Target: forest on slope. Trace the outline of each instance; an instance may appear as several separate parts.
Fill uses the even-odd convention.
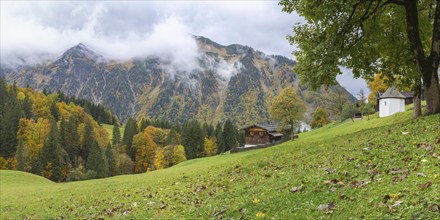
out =
[[[158,120],[141,119],[137,121],[129,117],[122,135],[119,122],[112,116],[111,112],[89,102],[66,96],[62,93],[42,93],[29,88],[20,88],[14,84],[8,85],[4,79],[0,78],[0,169],[15,169],[33,173],[55,181],[71,181],[105,177],[123,174],[140,173],[172,166],[188,159],[199,158],[225,152],[243,143],[243,134],[239,132],[237,127],[228,119],[223,125],[219,123],[215,126],[193,120],[180,124],[174,124],[164,119]],[[98,120],[108,119],[114,123],[111,140],[108,132],[102,127]],[[89,112],[94,110],[95,118]],[[83,104],[84,108],[74,103]]]

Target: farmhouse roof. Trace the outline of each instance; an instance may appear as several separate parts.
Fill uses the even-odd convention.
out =
[[[403,99],[406,97],[400,93],[395,87],[396,86],[392,86],[386,90],[385,93],[382,94],[379,98],[379,99],[390,98],[399,98]]]
[[[257,123],[259,124],[250,125],[242,128],[242,130],[244,130],[248,129],[252,127],[259,127],[264,129],[271,133],[275,133],[277,130],[277,124],[271,123]]]

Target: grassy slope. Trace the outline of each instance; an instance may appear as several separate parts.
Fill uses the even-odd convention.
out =
[[[95,218],[99,217],[140,218],[211,218],[228,217],[253,219],[258,217],[291,219],[296,218],[361,218],[366,217],[370,219],[411,218],[415,215],[428,219],[438,218],[440,214],[428,210],[434,204],[440,204],[440,158],[432,155],[440,153],[440,134],[439,127],[440,119],[438,115],[412,120],[410,111],[385,118],[332,124],[320,129],[300,135],[300,139],[270,148],[233,154],[227,154],[184,162],[174,167],[144,174],[121,176],[98,180],[68,183],[42,183],[40,177],[35,176],[36,181],[30,181],[29,185],[14,185],[15,179],[22,178],[23,173],[10,171],[0,171],[1,218],[30,217],[34,218],[67,217]],[[318,211],[317,206],[332,202],[336,205],[333,210]],[[294,193],[289,190],[296,186],[303,186],[300,191]],[[417,187],[430,181],[432,185],[425,189]],[[384,201],[388,194],[395,198]],[[429,151],[428,145],[435,147]]]
[[[102,124],[102,127],[106,130],[109,135],[109,139],[112,140],[113,136],[113,125],[106,124]],[[124,133],[124,127],[120,127],[120,131],[121,137],[121,139]]]

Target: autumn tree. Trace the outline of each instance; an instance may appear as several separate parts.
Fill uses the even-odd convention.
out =
[[[143,132],[136,134],[133,138],[133,142],[132,147],[135,154],[135,172],[139,173],[141,172],[145,172],[149,170],[154,169],[154,159],[156,151],[158,147],[153,138],[155,128],[152,126],[148,126]]]
[[[410,82],[416,87],[422,80],[427,102],[425,114],[432,114],[440,113],[440,95],[438,70],[440,61],[440,1],[402,0],[389,0],[367,1],[354,0],[350,1],[332,1],[280,0],[284,12],[290,13],[294,11],[305,18],[307,22],[296,24],[293,29],[295,35],[287,37],[291,44],[297,44],[299,49],[295,51],[297,61],[294,70],[315,89],[323,85],[335,84],[336,75],[341,74],[340,66],[346,67],[353,70],[354,76],[370,79],[379,71],[387,76],[400,75],[404,81]]]
[[[318,128],[323,126],[329,123],[330,123],[329,116],[328,112],[323,108],[322,107],[318,107],[315,111],[313,115],[313,117],[310,125],[312,129],[313,128]]]
[[[164,149],[162,148],[160,148],[156,150],[154,160],[154,169],[156,169],[156,170],[165,168],[166,163],[164,153]]]
[[[303,118],[303,115],[306,109],[306,108],[303,102],[296,94],[295,90],[291,87],[286,87],[288,88],[283,89],[279,95],[274,98],[272,104],[270,108],[270,117],[274,120],[279,122],[281,126],[290,126],[290,131],[292,140],[293,140],[295,127],[297,127],[300,123]]]
[[[182,162],[187,160],[185,153],[185,150],[183,146],[182,145],[178,145],[174,147],[173,152],[173,164],[175,165]]]
[[[374,76],[372,81],[367,83],[368,86],[371,91],[371,92],[368,96],[368,102],[371,102],[375,99],[373,98],[377,98],[378,93],[382,93],[386,91],[389,87],[389,85],[385,82],[388,81],[388,77],[384,76],[380,73],[379,73]]]
[[[206,136],[204,140],[205,154],[207,156],[212,156],[216,154],[217,152],[217,144],[214,137],[210,137]]]

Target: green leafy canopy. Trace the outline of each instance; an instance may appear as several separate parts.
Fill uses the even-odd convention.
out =
[[[405,8],[391,3],[395,1],[366,1],[358,0],[342,1],[282,0],[280,4],[285,12],[291,13],[295,11],[305,18],[307,23],[303,24],[297,23],[293,29],[294,35],[288,36],[289,43],[298,45],[299,49],[293,52],[297,58],[297,65],[293,68],[316,89],[322,84],[329,85],[334,84],[336,75],[341,74],[340,66],[351,68],[355,77],[362,77],[366,79],[371,79],[373,75],[380,71],[389,76],[402,75],[408,79],[421,78],[417,74],[416,60],[411,52],[407,34],[405,19]],[[429,55],[429,47],[432,34],[432,27],[433,1],[420,1],[419,6],[420,35],[425,50]]]

